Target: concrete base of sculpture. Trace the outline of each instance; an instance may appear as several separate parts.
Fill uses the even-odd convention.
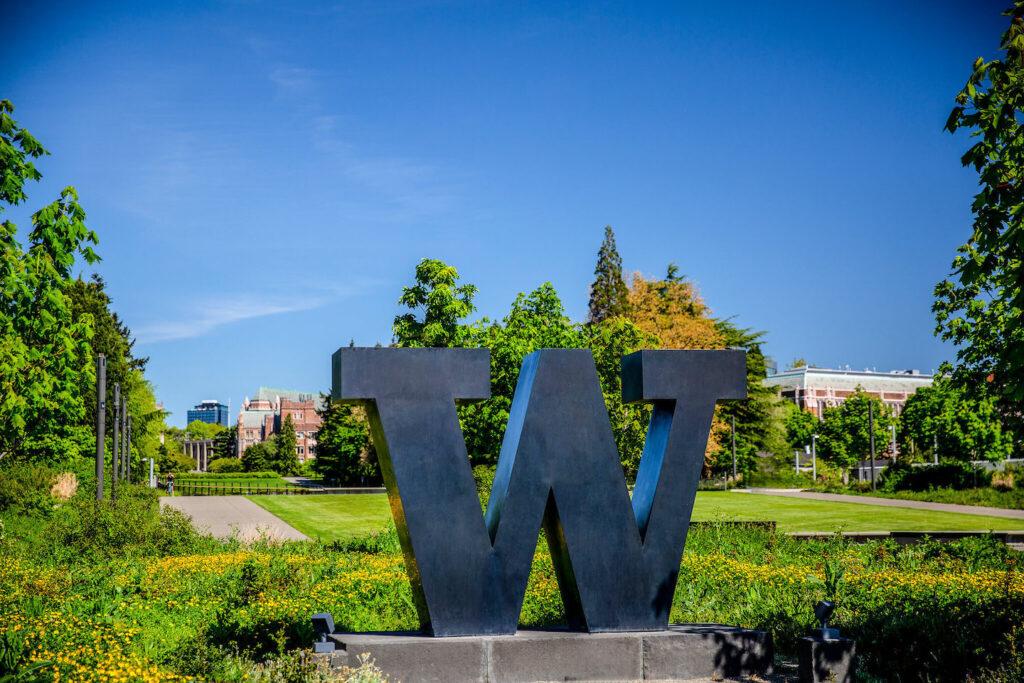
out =
[[[798,638],[799,678],[801,683],[853,683],[856,679],[856,664],[855,641],[845,638],[834,638],[824,639],[819,634]],[[820,632],[821,628],[814,631]]]
[[[667,632],[583,633],[559,629],[524,629],[511,636],[434,637],[413,632],[391,633],[335,633],[330,636],[339,649],[328,656],[331,668],[358,667],[360,654],[367,653],[390,678],[404,683],[439,682],[509,682],[580,680],[617,680],[624,681],[737,677],[769,673],[773,662],[773,645],[770,633],[713,624],[669,625]]]

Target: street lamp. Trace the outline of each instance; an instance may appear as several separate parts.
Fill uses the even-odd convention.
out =
[[[891,444],[893,459],[893,463],[897,462],[896,461],[896,428],[895,424],[890,424],[891,438]]]
[[[812,434],[811,455],[812,453],[812,477],[816,482],[816,442],[818,438],[818,434]]]

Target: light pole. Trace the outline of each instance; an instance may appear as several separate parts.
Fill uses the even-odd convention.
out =
[[[896,427],[895,423],[890,425],[891,437],[891,446],[893,457],[893,463],[897,462],[896,461]]]
[[[933,464],[938,466],[938,460],[937,439],[937,434],[933,434]]]
[[[732,457],[732,461],[734,485],[737,477],[736,443],[735,420],[735,416],[731,416],[731,437]]]
[[[104,485],[103,481],[104,469],[105,423],[106,397],[106,361],[104,353],[97,356],[96,377],[97,403],[96,428],[96,444],[95,463],[97,483],[96,500],[102,502],[104,491]]]
[[[818,438],[818,434],[812,434],[811,455],[812,453],[812,477],[816,482],[816,442]]]
[[[875,442],[874,425],[873,402],[869,400],[869,428],[870,450],[870,459],[871,485],[873,493],[876,489],[875,464]]]

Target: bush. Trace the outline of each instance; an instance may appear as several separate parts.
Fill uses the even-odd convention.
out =
[[[281,478],[278,473],[271,471],[263,471],[259,472],[244,472],[240,474],[233,472],[211,473],[180,472],[174,474],[177,481],[183,481],[231,479],[232,480],[271,479],[275,480]]]
[[[49,542],[47,550],[55,560],[71,563],[79,561],[93,562],[109,558],[176,555],[192,553],[206,547],[214,547],[218,544],[210,537],[201,535],[193,528],[190,518],[171,507],[160,508],[157,491],[146,486],[121,484],[117,489],[117,502],[109,495],[101,502],[95,501],[95,488],[80,490],[70,503],[57,512],[44,534]]]
[[[210,462],[208,466],[209,471],[216,474],[225,473],[238,473],[244,471],[243,465],[239,459],[231,457],[225,457],[216,459]]]
[[[495,474],[495,466],[487,465],[479,465],[473,468],[473,473],[479,498],[484,509],[486,509],[492,487]]]
[[[992,474],[980,468],[976,468],[967,462],[957,461],[948,461],[938,465],[914,467],[905,462],[899,462],[890,466],[882,473],[881,488],[886,491],[913,491],[918,492],[941,488],[950,488],[958,490],[990,486]]]
[[[30,463],[17,462],[6,464],[0,471],[0,512],[8,512],[42,516],[48,515],[55,504],[50,492],[57,480],[57,473],[48,467]]]

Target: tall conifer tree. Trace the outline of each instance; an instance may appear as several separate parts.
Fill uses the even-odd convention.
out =
[[[591,286],[588,322],[599,323],[609,318],[625,314],[628,309],[629,292],[622,275],[621,258],[617,250],[612,226],[606,226],[604,240],[599,251],[597,265],[595,269],[595,280]]]

